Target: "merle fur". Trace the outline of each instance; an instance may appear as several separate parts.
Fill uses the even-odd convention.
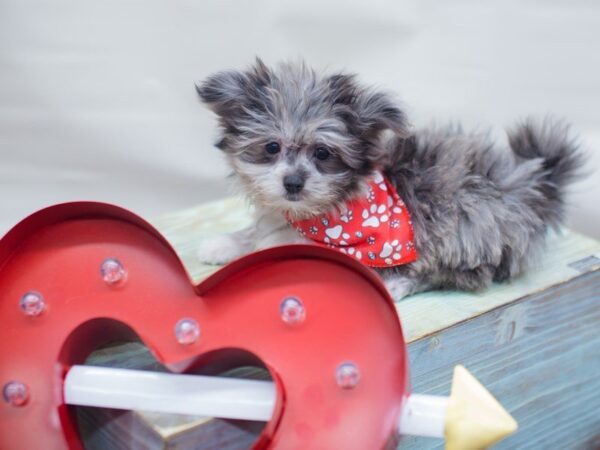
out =
[[[213,75],[197,87],[200,97],[218,115],[222,134],[217,147],[224,151],[244,190],[256,204],[273,209],[273,214],[296,213],[300,216],[319,214],[335,208],[360,190],[366,177],[375,169],[382,169],[397,189],[411,214],[419,257],[416,262],[384,270],[386,278],[397,276],[410,281],[409,293],[432,288],[481,289],[494,281],[504,281],[523,272],[543,248],[548,227],[557,227],[564,221],[565,187],[575,178],[582,161],[576,142],[563,122],[547,119],[543,121],[526,120],[508,131],[509,146],[496,144],[487,134],[463,132],[459,127],[412,130],[397,100],[387,93],[360,85],[355,76],[346,74],[320,75],[301,64],[284,64],[274,69],[258,61],[247,71],[226,71]],[[263,154],[264,143],[274,139],[281,141],[286,149],[279,158],[287,158],[290,165],[304,154],[303,171],[309,171],[319,189],[298,206],[278,200],[263,184],[280,182],[258,176],[281,162]],[[315,143],[324,140],[335,153],[335,158],[325,166],[309,156]]]

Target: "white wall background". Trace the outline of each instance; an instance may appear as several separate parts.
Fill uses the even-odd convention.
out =
[[[227,195],[225,176],[227,171],[217,149],[212,148],[215,120],[197,101],[193,83],[216,70],[245,66],[258,54],[270,63],[300,56],[318,68],[343,69],[358,72],[364,81],[396,90],[409,108],[416,125],[433,120],[459,119],[471,125],[492,125],[496,130],[527,114],[555,113],[571,121],[591,154],[587,180],[575,186],[570,221],[574,228],[600,238],[600,4],[595,0],[488,0],[371,0],[367,1],[185,0],[0,0],[0,234],[39,207],[68,200],[102,200],[122,205],[148,217]]]

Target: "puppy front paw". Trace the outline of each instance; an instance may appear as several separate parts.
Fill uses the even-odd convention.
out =
[[[384,280],[387,289],[393,299],[393,300],[397,301],[413,293],[415,287],[415,283],[410,279],[404,277],[398,276],[393,276]]]
[[[225,264],[245,254],[239,242],[233,237],[229,235],[221,235],[202,240],[196,252],[196,255],[199,261],[206,264],[219,265]]]

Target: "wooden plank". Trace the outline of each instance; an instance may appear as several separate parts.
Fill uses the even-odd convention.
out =
[[[446,292],[428,292],[398,301],[397,306],[409,347],[414,392],[448,394],[453,365],[464,363],[520,421],[521,430],[497,448],[593,448],[599,430],[600,390],[600,340],[600,298],[600,243],[566,230],[559,235],[549,235],[548,250],[537,268],[513,282],[494,286],[482,293]],[[240,198],[231,198],[163,216],[152,221],[174,246],[196,283],[219,268],[203,265],[195,258],[195,249],[201,239],[241,228],[250,223],[249,209]],[[110,443],[114,436],[97,437],[104,431],[145,435],[129,438],[143,441],[138,448],[233,448],[243,442],[246,447],[258,432],[239,435],[239,429],[215,429],[196,418],[186,418],[177,423],[145,413],[128,413],[144,423],[139,426],[128,422],[129,429],[112,426],[106,417],[87,417],[88,425],[106,422],[89,441]],[[399,448],[442,448],[442,441],[422,439],[404,439]],[[121,356],[125,364],[146,364],[138,356]],[[205,446],[195,447],[196,442]]]
[[[192,208],[164,215],[150,221],[167,239],[173,246],[175,250],[184,263],[191,277],[196,283],[218,270],[219,266],[203,264],[196,258],[196,249],[201,240],[212,236],[237,230],[248,226],[251,222],[250,208],[240,197],[231,197],[221,200],[205,204]]]
[[[405,338],[410,342],[479,315],[510,302],[575,278],[583,272],[594,270],[600,267],[600,243],[594,240],[565,229],[561,234],[552,234],[548,236],[547,250],[537,266],[531,270],[524,276],[509,283],[495,284],[489,289],[479,293],[472,293],[449,291],[435,291],[418,294],[397,302],[397,310],[403,322]],[[217,270],[219,266],[202,265],[196,257],[195,250],[201,240],[208,237],[242,228],[250,223],[250,210],[240,198],[232,197],[227,199],[203,205],[183,211],[168,214],[151,221],[167,238],[173,245],[186,266],[192,278],[197,282]]]
[[[499,449],[555,448],[566,449],[600,448],[600,376],[600,271],[596,271],[545,291],[527,297],[413,342],[408,346],[414,392],[442,395],[448,395],[453,367],[458,363],[467,366],[516,417],[520,425],[518,433],[499,445]],[[138,448],[156,449],[169,448],[247,448],[258,434],[258,430],[237,427],[225,421],[184,416],[163,415],[88,408],[79,408],[87,449]],[[130,343],[96,352],[90,361],[94,364],[164,370],[140,344]],[[422,438],[404,438],[400,444],[399,449],[442,449],[442,441]]]
[[[469,319],[516,300],[570,280],[586,272],[600,269],[600,260],[594,256],[600,252],[600,243],[566,229],[559,235],[551,233],[548,237],[547,250],[538,264],[522,276],[508,283],[496,284],[484,291],[475,293],[452,291],[434,291],[418,294],[397,302],[397,310],[403,322],[405,336],[409,342]],[[592,264],[585,264],[586,260]]]
[[[409,347],[413,388],[415,392],[448,396],[453,366],[463,364],[488,388],[519,422],[519,432],[498,444],[497,449],[585,449],[600,448],[600,337],[600,271],[595,271],[571,281],[519,300],[467,321],[415,341]],[[410,438],[402,441],[399,449],[442,449],[444,444],[440,441],[423,438]]]

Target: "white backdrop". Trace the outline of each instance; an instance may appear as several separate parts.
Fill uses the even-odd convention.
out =
[[[582,135],[591,155],[587,180],[575,186],[570,221],[574,228],[600,238],[600,2],[593,0],[536,1],[496,0],[429,0],[309,1],[105,0],[0,0],[0,233],[37,208],[61,201],[88,199],[118,203],[148,217],[227,195],[226,170],[218,150],[213,148],[215,119],[197,101],[193,83],[216,70],[246,66],[258,54],[269,63],[301,56],[317,68],[344,69],[360,73],[362,80],[397,91],[408,107],[416,126],[435,120],[459,119],[470,125],[492,125],[497,130],[528,114],[556,114],[567,118]]]

